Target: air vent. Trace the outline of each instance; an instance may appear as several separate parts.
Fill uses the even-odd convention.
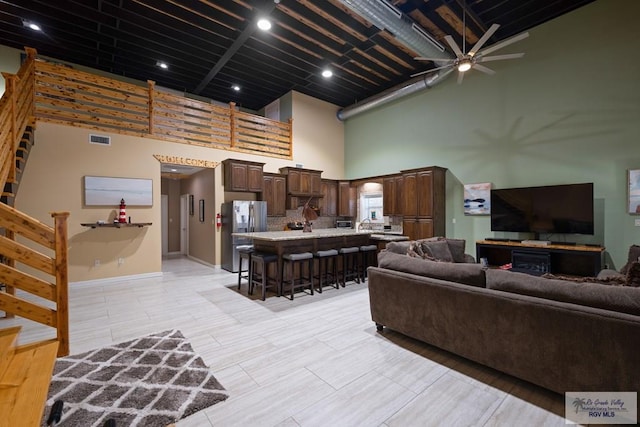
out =
[[[109,136],[91,134],[89,136],[89,142],[93,144],[106,145],[111,145],[111,137]]]

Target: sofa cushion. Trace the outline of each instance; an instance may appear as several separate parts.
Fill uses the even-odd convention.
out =
[[[445,238],[448,245],[454,262],[459,263],[463,263],[467,261],[465,255],[465,251],[466,241],[463,239],[457,239]]]
[[[461,264],[440,262],[436,262],[394,253],[387,250],[382,250],[378,256],[378,266],[382,268],[428,277],[460,283],[478,287],[485,287],[485,272],[479,264]]]
[[[414,241],[400,241],[396,242],[388,242],[386,245],[386,250],[393,253],[400,254],[404,255],[408,253],[409,248],[412,242],[416,242]]]
[[[487,288],[548,299],[563,302],[571,303],[636,315],[640,315],[640,288],[625,286],[612,286],[595,283],[580,283],[561,280],[547,279],[526,274],[494,269],[490,269],[485,272]]]
[[[447,241],[443,240],[437,241],[422,241],[422,249],[425,254],[439,261],[454,262],[454,260]]]

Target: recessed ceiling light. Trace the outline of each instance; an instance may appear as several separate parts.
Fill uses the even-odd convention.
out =
[[[322,71],[322,75],[324,78],[328,78],[332,77],[333,74],[331,70],[327,69],[326,69]]]
[[[37,31],[41,31],[41,27],[37,24],[33,22],[29,21],[23,21],[23,26],[24,26],[31,29],[32,30]]]
[[[169,170],[172,172],[177,172],[177,169],[173,168]]]
[[[266,31],[270,29],[271,27],[271,23],[268,19],[264,18],[262,18],[258,20],[257,24],[258,28],[264,31]]]
[[[160,61],[159,61],[155,64],[159,67],[163,69],[168,69],[168,64],[164,62]]]
[[[240,89],[241,89],[239,85],[232,85],[232,89],[235,91],[240,91]]]

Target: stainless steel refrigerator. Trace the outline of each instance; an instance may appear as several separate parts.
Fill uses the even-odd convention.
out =
[[[247,237],[242,237],[232,236],[232,233],[249,232],[258,232],[267,231],[267,206],[265,201],[232,201],[234,202],[223,203],[221,212],[222,216],[221,242],[222,248],[222,268],[228,271],[234,272],[238,272],[239,266],[239,259],[238,246],[252,244],[252,239]]]

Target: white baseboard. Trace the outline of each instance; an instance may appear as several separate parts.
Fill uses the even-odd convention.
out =
[[[212,268],[221,268],[221,266],[219,265],[215,265],[202,260],[194,257],[190,255],[187,255],[187,258],[195,262],[208,266]]]
[[[84,281],[72,282],[69,283],[70,286],[82,286],[84,287],[88,285],[101,285],[124,281],[146,279],[159,277],[163,276],[163,272],[155,272],[149,273],[123,276],[118,276],[100,279],[93,279]]]

